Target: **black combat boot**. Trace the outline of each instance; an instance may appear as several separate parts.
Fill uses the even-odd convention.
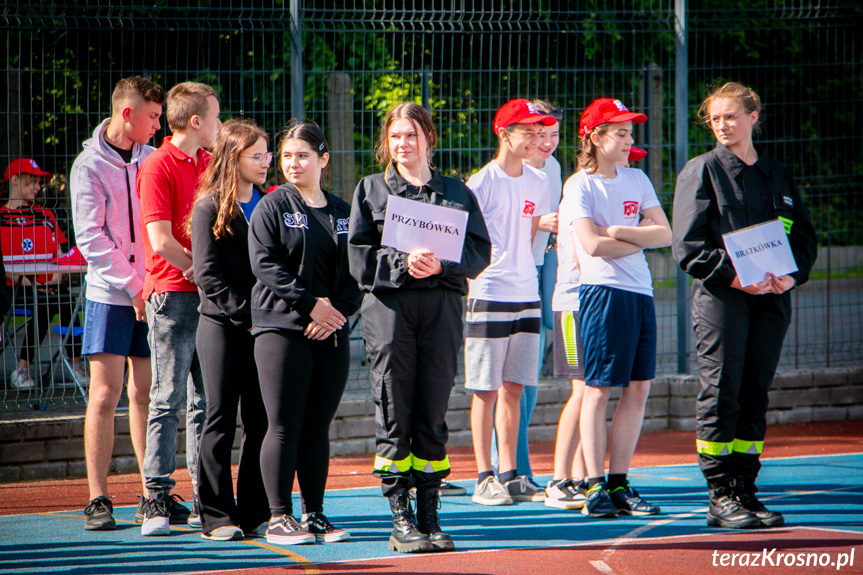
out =
[[[733,478],[725,482],[719,483],[709,482],[710,501],[707,516],[707,525],[713,527],[719,527],[731,529],[739,529],[759,527],[761,523],[760,519],[753,513],[741,506],[735,496],[734,487],[736,482]]]
[[[433,546],[435,551],[453,551],[455,547],[453,542],[451,536],[441,530],[438,517],[438,509],[440,502],[438,488],[417,488],[417,524],[420,531],[427,535]]]
[[[734,496],[742,508],[749,511],[757,517],[763,527],[778,527],[784,525],[784,518],[782,514],[778,512],[768,510],[760,500],[756,496],[757,490],[754,477],[745,477],[739,476],[734,487]]]
[[[410,506],[408,491],[403,491],[388,497],[392,514],[393,528],[389,541],[389,550],[404,553],[424,552],[433,550],[433,546],[428,537],[417,528],[413,512]]]

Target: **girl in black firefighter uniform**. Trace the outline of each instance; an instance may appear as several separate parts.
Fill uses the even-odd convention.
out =
[[[389,550],[403,552],[451,550],[455,548],[450,536],[440,530],[437,513],[440,481],[450,473],[446,449],[448,430],[444,419],[457,368],[457,354],[463,342],[462,298],[467,292],[466,278],[476,278],[489,263],[491,246],[485,224],[474,196],[461,181],[441,176],[431,165],[430,158],[437,136],[429,113],[419,105],[408,103],[391,108],[383,123],[376,157],[387,171],[361,179],[354,194],[349,236],[349,269],[365,293],[361,310],[364,342],[370,361],[370,383],[376,406],[376,452],[374,474],[381,479],[383,495],[389,498],[394,527],[389,541]],[[380,244],[388,198],[392,195],[469,212],[461,261],[457,263],[439,260],[429,250],[417,250],[409,254]],[[417,489],[417,520],[409,505],[408,489]]]
[[[710,499],[707,524],[726,528],[775,527],[785,523],[781,513],[769,510],[756,498],[756,482],[765,432],[769,390],[777,367],[791,315],[791,289],[806,282],[816,256],[816,235],[793,179],[784,166],[753,145],[752,132],[759,125],[760,99],[751,89],[736,83],[729,83],[714,91],[702,104],[699,115],[711,127],[718,143],[714,150],[690,160],[678,176],[673,211],[673,256],[683,270],[693,277],[692,312],[696,341],[700,392],[697,402],[697,448],[699,463],[708,484]],[[798,271],[785,276],[766,275],[763,281],[749,286],[742,286],[723,244],[722,234],[779,218],[783,221]]]
[[[291,123],[279,144],[279,164],[288,182],[261,199],[250,222],[249,245],[253,273],[258,280],[253,289],[252,318],[256,360],[269,427],[261,449],[261,470],[272,514],[266,537],[269,543],[288,545],[317,542],[337,542],[349,539],[349,533],[332,525],[322,511],[329,464],[329,429],[347,382],[350,357],[348,317],[358,310],[362,294],[347,268],[347,238],[350,204],[322,190],[320,178],[330,159],[323,131],[314,124]],[[299,522],[292,513],[291,493],[295,472],[302,496],[303,514]]]

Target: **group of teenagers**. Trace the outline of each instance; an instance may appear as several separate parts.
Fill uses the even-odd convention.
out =
[[[394,106],[384,117],[375,154],[384,171],[360,179],[351,205],[325,190],[331,151],[319,126],[292,120],[271,150],[269,135],[249,120],[220,121],[219,99],[212,87],[189,81],[165,90],[144,77],[121,79],[112,94],[112,115],[96,128],[70,172],[76,243],[88,263],[83,351],[90,358],[90,398],[84,425],[90,501],[86,508],[86,530],[115,528],[107,485],[114,433],[114,416],[128,366],[129,427],[144,483],[135,518],[145,536],[168,534],[172,523],[200,525],[202,538],[219,541],[259,536],[276,545],[345,541],[351,536],[323,515],[329,459],[329,429],[346,385],[350,359],[350,318],[359,312],[375,407],[376,449],[373,467],[393,516],[389,550],[407,553],[456,549],[439,520],[440,496],[466,491],[448,482],[446,413],[463,346],[466,389],[473,391],[470,420],[478,474],[471,500],[484,506],[536,500],[591,517],[658,514],[661,508],[640,495],[627,479],[656,365],[656,325],[651,278],[644,250],[671,246],[675,259],[692,277],[699,380],[697,452],[711,494],[707,524],[733,528],[782,525],[783,517],[757,500],[755,483],[764,436],[767,396],[790,317],[789,289],[806,281],[815,256],[815,232],[788,171],[751,142],[761,111],[757,94],[740,84],[726,84],[707,97],[700,111],[718,140],[715,150],[691,160],[679,176],[674,205],[674,234],[648,177],[627,164],[645,154],[633,146],[633,126],[647,119],[614,99],[596,99],[580,116],[578,171],[564,183],[555,156],[564,114],[545,101],[510,100],[495,113],[493,128],[499,144],[495,158],[464,182],[442,175],[431,158],[438,137],[430,113],[413,102]],[[467,212],[460,261],[441,260],[428,248],[406,253],[381,243],[390,196]],[[724,248],[722,233],[783,216],[799,271],[743,287]],[[552,480],[540,487],[530,468],[527,429],[534,406],[547,329],[552,331],[555,375],[572,379],[572,394],[560,414]],[[186,463],[196,495],[190,509],[172,492],[179,414],[186,415]],[[242,445],[235,491],[230,459],[239,412]],[[164,106],[171,134],[156,151],[146,145],[157,130]],[[263,193],[273,158],[284,183]],[[622,389],[609,429],[605,412],[613,387]],[[302,510],[294,513],[291,491],[297,478]]]

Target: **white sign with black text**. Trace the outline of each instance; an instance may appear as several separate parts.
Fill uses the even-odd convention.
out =
[[[742,286],[745,287],[763,281],[768,272],[778,277],[798,271],[783,224],[779,219],[731,232],[723,235],[726,251],[731,259]]]
[[[410,253],[418,249],[425,249],[433,252],[436,258],[459,263],[461,258],[468,217],[468,212],[406,199],[399,196],[391,195],[388,200],[382,237],[382,245],[389,246],[406,253]]]

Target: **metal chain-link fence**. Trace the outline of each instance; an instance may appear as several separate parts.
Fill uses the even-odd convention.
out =
[[[351,1],[270,3],[230,0],[218,3],[179,1],[142,8],[83,0],[59,5],[7,4],[0,8],[4,61],[0,131],[0,159],[4,167],[16,157],[34,158],[42,168],[56,175],[38,201],[53,211],[69,242],[61,250],[75,244],[68,206],[68,172],[84,141],[110,112],[110,94],[117,79],[144,74],[167,88],[189,79],[207,83],[218,89],[223,116],[252,118],[273,136],[295,115],[318,123],[326,131],[332,152],[332,189],[348,199],[359,177],[378,171],[372,155],[382,114],[395,103],[411,99],[432,110],[440,139],[432,161],[445,174],[464,179],[491,159],[497,145],[491,127],[494,112],[507,99],[519,97],[546,99],[564,111],[558,156],[565,178],[574,173],[578,114],[596,97],[615,97],[650,118],[636,133],[636,144],[650,152],[639,166],[647,172],[669,214],[680,159],[703,153],[714,144],[710,131],[696,122],[695,110],[710,86],[732,79],[754,87],[765,103],[763,130],[755,139],[794,173],[819,232],[819,259],[811,281],[794,293],[795,315],[785,346],[781,368],[832,366],[860,362],[863,345],[863,231],[859,222],[863,200],[863,136],[860,131],[863,72],[863,11],[855,1],[709,0],[687,6],[683,0],[591,1],[579,2]],[[48,370],[63,334],[54,334],[41,343],[40,363],[30,368],[36,387],[22,390],[11,383],[22,347],[38,345],[16,331],[28,318],[19,285],[12,312],[4,325],[4,363],[0,378],[0,413],[38,408],[82,405],[82,393],[71,380],[75,345],[67,346],[70,368]],[[663,373],[693,368],[688,316],[687,290],[666,249],[648,254],[654,281],[659,331],[658,367]],[[365,389],[366,373],[358,330],[349,390]],[[74,306],[80,293],[81,273],[65,274],[64,306]],[[157,146],[169,132],[166,127],[154,139]],[[57,316],[52,327],[70,329]],[[270,184],[284,181],[274,169]]]

